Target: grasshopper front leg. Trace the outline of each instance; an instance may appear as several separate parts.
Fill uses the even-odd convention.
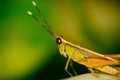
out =
[[[74,76],[68,71],[68,68],[70,61],[71,58],[69,56],[68,59],[66,63],[65,70],[70,76]]]
[[[74,76],[68,71],[69,62],[71,67],[71,68],[74,74],[77,75],[77,73],[73,67],[71,56],[67,56],[66,49],[66,45],[65,43],[64,50],[64,56],[68,57],[68,59],[66,63],[65,70],[70,76]]]
[[[74,76],[68,71],[68,67],[71,59],[68,55],[68,59],[65,66],[65,70],[70,76]],[[65,43],[64,50],[64,56],[67,57],[66,49],[66,45]]]

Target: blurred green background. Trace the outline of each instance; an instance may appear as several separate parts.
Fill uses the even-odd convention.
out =
[[[53,39],[46,30],[41,27],[36,21],[32,19],[32,17],[27,14],[28,10],[32,11],[35,15],[39,17],[39,15],[33,6],[31,2],[31,0],[0,0],[0,80],[29,80],[31,79],[36,80],[40,80],[51,79],[51,80],[64,78],[69,76],[64,70],[65,62],[66,64],[66,59],[64,58],[60,55],[54,40]],[[49,24],[54,32],[61,35],[67,40],[73,43],[100,53],[112,54],[116,53],[114,54],[120,53],[120,1],[118,0],[35,0],[38,5],[40,8],[42,13],[49,23]],[[77,68],[76,69],[79,74],[87,72],[86,68],[75,64]],[[84,69],[79,69],[82,68]]]

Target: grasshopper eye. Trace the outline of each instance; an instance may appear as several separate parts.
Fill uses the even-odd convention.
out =
[[[62,42],[63,41],[59,38],[56,39],[57,44],[61,44]]]

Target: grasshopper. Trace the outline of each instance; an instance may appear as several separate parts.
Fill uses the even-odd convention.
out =
[[[68,71],[69,62],[70,64],[71,60],[77,62],[79,64],[81,64],[87,67],[88,69],[89,70],[90,70],[93,75],[96,69],[97,70],[108,74],[113,75],[119,76],[120,74],[120,70],[117,69],[113,67],[110,66],[113,65],[118,65],[120,64],[119,60],[112,58],[106,55],[103,55],[93,51],[87,49],[79,46],[67,41],[62,37],[61,36],[56,34],[53,32],[48,24],[48,23],[41,13],[40,9],[38,7],[34,1],[32,1],[33,4],[37,11],[39,12],[40,16],[43,20],[45,24],[43,24],[35,15],[34,16],[32,12],[28,11],[28,14],[34,18],[41,26],[47,30],[54,39],[55,40],[57,45],[59,49],[60,54],[63,55],[63,56],[68,58],[67,62],[66,63],[65,70],[68,74],[72,76],[73,75],[69,72]],[[77,74],[75,70],[72,68],[73,70],[74,73]],[[72,64],[71,66],[72,67]]]

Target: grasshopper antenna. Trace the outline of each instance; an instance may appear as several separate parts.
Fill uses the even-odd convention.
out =
[[[47,26],[47,27],[51,29],[50,26],[49,26],[47,21],[42,14],[39,8],[35,2],[33,0],[32,2],[34,6],[38,12],[40,16],[43,20]]]
[[[27,11],[27,13],[31,16],[44,28],[54,37],[54,36],[53,32],[48,24],[47,20],[45,19],[41,13],[41,12],[37,5],[33,0],[32,3],[38,12],[41,18],[42,18],[46,25],[43,24],[31,11]]]

